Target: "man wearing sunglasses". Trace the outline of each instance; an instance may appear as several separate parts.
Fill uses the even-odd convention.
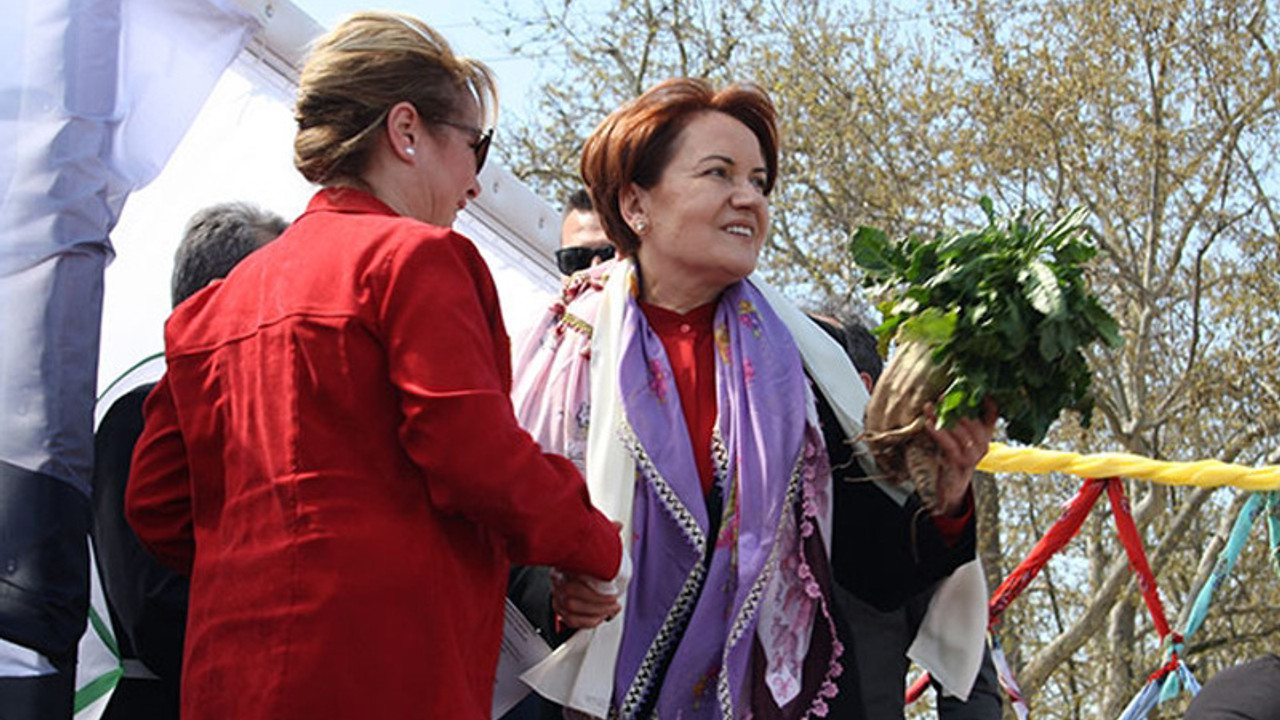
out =
[[[566,276],[612,258],[616,252],[605,233],[586,190],[580,189],[569,195],[566,201],[561,230],[561,247],[555,253],[559,270]]]

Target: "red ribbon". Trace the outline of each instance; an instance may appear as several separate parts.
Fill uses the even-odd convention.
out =
[[[1138,582],[1155,627],[1162,641],[1168,639],[1170,631],[1154,579],[1121,482],[1118,478],[1087,479],[1076,495],[1067,502],[1061,515],[1014,571],[1008,575],[992,595],[988,607],[989,616],[988,629],[994,627],[1007,607],[1019,596],[1053,556],[1076,535],[1104,489],[1108,494],[1119,537],[1128,555],[1130,566],[1138,577]],[[930,683],[931,676],[926,672],[911,685],[906,694],[905,703],[910,704],[918,699]],[[1179,658],[1175,652],[1171,660],[1151,677],[1162,678],[1176,667]],[[1175,635],[1172,641],[1181,643],[1181,638]]]
[[[1128,555],[1130,566],[1138,576],[1138,582],[1155,627],[1162,641],[1169,634],[1170,630],[1159,595],[1155,579],[1150,569],[1122,484],[1118,479],[1113,478],[1106,481],[1118,533]]]

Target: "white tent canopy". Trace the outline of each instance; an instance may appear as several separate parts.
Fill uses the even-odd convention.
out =
[[[197,210],[215,202],[245,199],[292,219],[313,192],[291,167],[291,95],[306,45],[322,28],[287,0],[17,0],[0,32],[0,335],[0,603],[0,705],[15,719],[69,715],[70,664],[89,604],[87,530],[94,400],[97,390],[141,358],[162,348],[162,322],[168,314],[171,259],[186,220]],[[551,252],[556,244],[558,214],[495,162],[480,176],[484,193],[458,221],[459,230],[477,242],[493,270],[512,329],[522,326],[558,286]]]
[[[172,257],[187,219],[196,211],[214,203],[235,200],[252,201],[289,219],[299,215],[314,190],[292,167],[292,104],[298,68],[307,42],[321,31],[320,25],[289,3],[243,0],[239,3],[265,23],[221,78],[163,172],[154,182],[131,196],[111,237],[120,254],[107,269],[98,388],[103,388],[143,356],[162,349],[162,324],[169,311],[169,278]],[[558,246],[559,214],[492,158],[481,175],[482,195],[460,215],[456,228],[477,243],[495,276],[509,328],[513,333],[528,323],[559,285],[552,252]]]

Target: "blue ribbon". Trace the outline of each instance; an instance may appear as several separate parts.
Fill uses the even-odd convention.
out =
[[[1248,539],[1252,526],[1265,507],[1267,516],[1270,547],[1270,562],[1274,571],[1280,576],[1280,490],[1251,494],[1234,523],[1226,545],[1215,563],[1213,570],[1198,594],[1181,633],[1181,640],[1172,640],[1162,653],[1163,662],[1167,663],[1176,653],[1179,659],[1176,669],[1161,680],[1150,680],[1133,699],[1122,714],[1119,720],[1144,720],[1151,709],[1160,703],[1176,697],[1184,686],[1194,697],[1200,690],[1200,684],[1182,660],[1184,641],[1199,629],[1207,615],[1209,606],[1216,591],[1230,574]]]

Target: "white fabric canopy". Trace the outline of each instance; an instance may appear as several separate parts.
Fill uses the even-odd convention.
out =
[[[88,593],[86,525],[92,450],[92,421],[104,268],[114,252],[108,238],[128,194],[157,176],[219,76],[245,44],[255,21],[237,6],[214,0],[19,0],[8,5],[0,41],[0,345],[0,508],[4,508],[0,576],[9,590],[0,599],[0,634],[7,642],[0,646],[0,677],[49,673],[54,669],[28,648],[59,647],[83,625]]]
[[[83,627],[88,598],[87,503],[91,463],[93,407],[99,357],[105,269],[119,245],[128,266],[137,261],[166,288],[170,256],[190,212],[214,202],[249,199],[292,218],[311,192],[290,165],[288,141],[278,139],[280,118],[291,127],[291,97],[303,48],[322,28],[286,0],[17,0],[0,29],[0,338],[0,557],[0,580],[18,591],[0,597],[0,706],[5,706],[3,679],[28,676],[53,677],[65,669],[36,650],[67,647],[68,628]],[[481,177],[486,192],[460,220],[459,229],[477,241],[494,271],[512,329],[559,286],[552,258],[558,214],[494,162]],[[136,360],[159,349],[160,327],[168,311],[168,295],[147,294],[138,304],[129,274],[106,274],[123,314],[111,317],[107,332],[115,344],[122,328],[150,327],[144,341],[128,334],[115,347],[123,365],[103,367],[108,382]],[[181,143],[184,164],[124,213],[125,199],[160,175]],[[241,182],[217,196],[210,171],[246,158],[224,174]],[[214,86],[230,88],[213,112],[201,111]],[[280,151],[265,159],[254,154],[264,133]],[[174,206],[183,206],[182,217],[162,227],[152,222]],[[273,183],[273,193],[255,192],[247,179]],[[187,134],[199,112],[208,132]],[[279,202],[278,186],[289,186],[287,202]],[[91,717],[104,696],[84,710]],[[82,676],[81,686],[101,673]]]

